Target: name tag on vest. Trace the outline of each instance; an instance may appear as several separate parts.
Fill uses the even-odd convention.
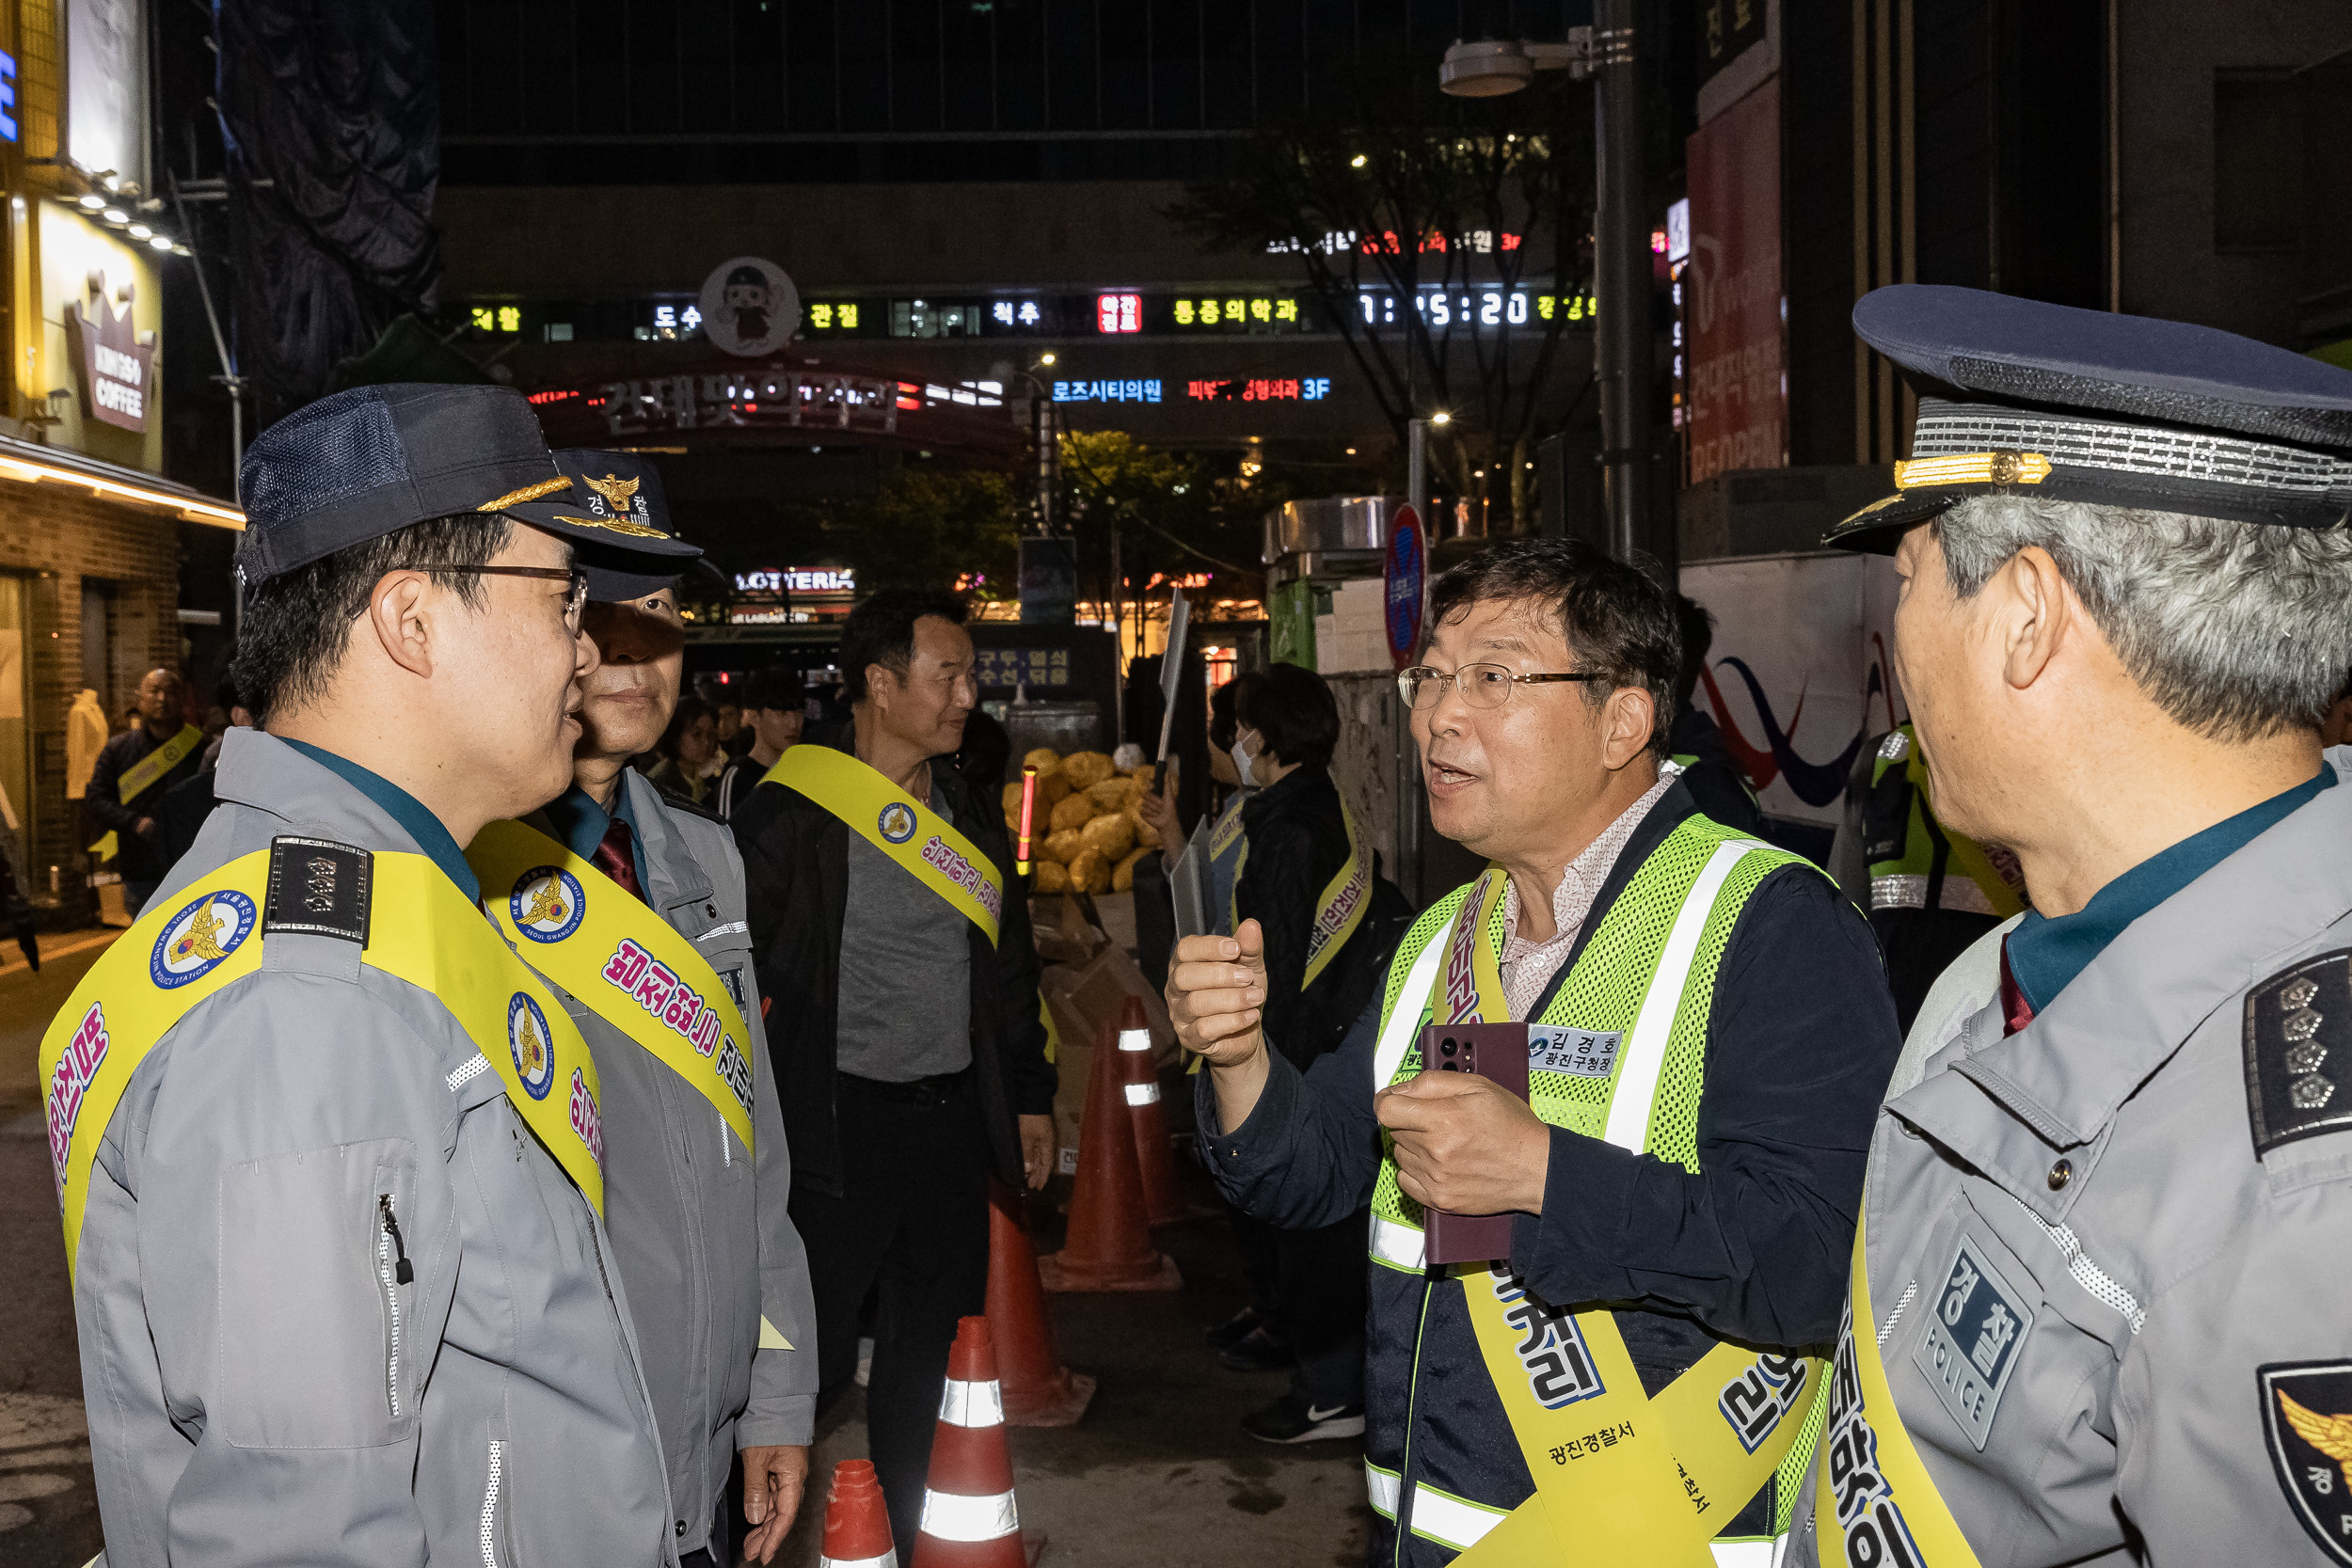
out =
[[[1529,1065],[1532,1070],[1547,1070],[1573,1077],[1607,1079],[1612,1073],[1623,1036],[1623,1031],[1597,1032],[1566,1027],[1529,1025]]]

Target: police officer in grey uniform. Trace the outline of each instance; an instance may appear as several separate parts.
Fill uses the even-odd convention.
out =
[[[755,1150],[745,1150],[704,1095],[582,998],[564,1000],[596,1058],[602,1090],[608,1226],[622,1277],[637,1306],[636,1325],[678,1513],[672,1523],[688,1568],[732,1563],[723,1497],[735,1451],[744,1454],[749,1557],[768,1562],[788,1528],[803,1493],[818,1385],[814,1320],[805,1254],[789,1216],[790,1161],[771,1082],[755,1074]],[[658,469],[632,454],[572,450],[555,454],[574,489],[517,510],[552,527],[628,525],[614,545],[582,544],[578,559],[589,580],[585,626],[601,659],[586,678],[571,788],[530,820],[649,906],[709,962],[740,1011],[754,1065],[768,1060],[762,1022],[753,995],[741,861],[724,822],[627,766],[659,741],[678,701],[685,639],[674,585],[702,552],[674,536]]]
[[[569,778],[580,676],[596,665],[569,539],[516,522],[503,509],[564,487],[524,398],[505,388],[357,388],[299,410],[260,436],[241,466],[248,525],[237,561],[246,594],[235,677],[264,728],[227,735],[216,779],[220,805],[157,893],[152,968],[162,996],[259,941],[259,966],[186,1007],[146,1053],[104,1127],[76,1248],[75,1310],[98,1496],[111,1566],[260,1563],[676,1563],[660,1446],[604,1227],[573,1171],[595,1168],[534,1132],[487,1053],[547,1049],[467,1032],[450,997],[380,968],[375,955],[423,922],[373,880],[386,875],[459,914],[445,942],[501,943],[465,924],[479,889],[460,848],[485,822],[533,808]],[[206,904],[189,891],[256,850],[270,856],[266,896]],[[596,1106],[576,1088],[570,1130],[593,1154]],[[110,991],[115,1050],[130,1049],[132,995]],[[150,973],[145,922],[128,937],[138,979]]]
[[[1954,830],[2018,855],[2036,907],[1979,940],[1928,996],[1875,1130],[1849,1313],[1827,1392],[1812,1496],[1785,1560],[1803,1564],[2352,1563],[2352,752],[2321,752],[2319,729],[2352,648],[2352,374],[2217,331],[1915,285],[1873,293],[1854,311],[1859,335],[1902,368],[1921,395],[1912,460],[1896,467],[1899,492],[1839,525],[1835,543],[1894,554],[1901,587],[1895,659],[1940,811]]]

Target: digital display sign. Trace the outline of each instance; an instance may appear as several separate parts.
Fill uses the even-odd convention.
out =
[[[1097,323],[1099,331],[1107,334],[1134,334],[1141,331],[1142,295],[1132,293],[1107,293],[1097,295]]]
[[[1052,385],[1054,403],[1132,402],[1157,404],[1163,402],[1164,383],[1158,378],[1146,379],[1055,381]]]
[[[1558,318],[1572,325],[1592,321],[1597,315],[1597,300],[1590,294],[1551,295],[1518,291],[1466,289],[1416,290],[1410,301],[1430,329],[1444,329],[1454,325],[1512,328],[1546,325]],[[1366,291],[1358,295],[1362,323],[1375,326],[1398,325],[1403,306],[1396,293]]]
[[[1237,378],[1223,380],[1198,380],[1186,382],[1186,396],[1196,401],[1231,402],[1322,401],[1329,396],[1332,383],[1330,377],[1309,377],[1301,378]]]
[[[1172,317],[1177,328],[1221,328],[1232,331],[1298,326],[1301,317],[1298,299],[1287,296],[1251,295],[1231,295],[1220,297],[1179,297],[1173,301]]]

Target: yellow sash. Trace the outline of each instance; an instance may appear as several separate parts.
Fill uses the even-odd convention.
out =
[[[1884,1370],[1868,1285],[1864,1218],[1858,1216],[1847,1309],[1840,1330],[1836,1364],[1825,1392],[1825,1415],[1816,1459],[1814,1497],[1817,1553],[1823,1563],[1855,1561],[1888,1564],[1890,1568],[1979,1568],[1978,1560],[1905,1431]]]
[[[754,1147],[752,1062],[746,1046],[750,1037],[723,982],[694,946],[640,899],[548,836],[518,821],[487,824],[466,853],[483,882],[488,907],[523,958],[668,1066],[712,1103],[747,1150]]]
[[[855,756],[825,745],[810,744],[789,748],[761,780],[789,786],[832,813],[973,922],[995,944],[1004,903],[992,861],[951,825]]]
[[[44,1037],[39,1063],[54,1175],[58,1186],[70,1267],[75,1260],[92,1163],[112,1116],[139,1062],[192,1006],[261,968],[264,944],[258,929],[266,899],[271,851],[254,851],[221,868],[167,905],[152,905],[89,970]],[[372,857],[373,905],[362,962],[434,993],[477,1045],[519,1115],[599,1212],[602,1209],[601,1132],[595,1062],[562,1006],[437,867],[424,855],[376,850]]]
[[[1708,1544],[1772,1477],[1794,1442],[1820,1375],[1820,1362],[1719,1344],[1652,1399],[1645,1395],[1611,1310],[1551,1311],[1523,1292],[1505,1265],[1454,1267],[1484,1359],[1537,1491],[1456,1560],[1471,1568],[1549,1568],[1565,1560],[1618,1568],[1712,1568]],[[1497,954],[1484,936],[1507,881],[1503,872],[1491,867],[1460,908],[1429,1001],[1433,1021],[1515,1022],[1503,992]]]
[[[126,805],[173,769],[205,741],[203,732],[194,725],[183,725],[180,732],[118,777],[118,800]],[[119,847],[119,834],[112,830],[88,847],[88,852],[103,860],[114,858]]]
[[[1349,847],[1346,860],[1318,895],[1302,987],[1311,986],[1362,923],[1371,890],[1371,868],[1343,794],[1339,802]],[[1239,928],[1238,886],[1248,857],[1249,845],[1243,837],[1229,889],[1229,932]],[[1241,832],[1241,812],[1236,808],[1214,829],[1209,845],[1213,861]]]

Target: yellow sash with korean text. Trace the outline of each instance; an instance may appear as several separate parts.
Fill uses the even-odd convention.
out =
[[[549,836],[519,821],[504,820],[486,825],[466,853],[481,880],[490,911],[524,959],[680,1075],[713,1105],[747,1150],[754,1147],[753,1072],[748,1033],[724,983],[699,951],[646,904]]]
[[[1841,1326],[1834,1369],[1822,1395],[1824,1413],[1814,1467],[1814,1517],[1818,1556],[1823,1563],[1863,1561],[1905,1568],[1979,1568],[1979,1561],[1909,1437],[1893,1397],[1879,1345],[1867,1270],[1867,1198],[1857,1221],[1848,1306]]]
[[[118,800],[126,805],[158,782],[204,743],[204,733],[196,726],[184,724],[180,732],[118,777]],[[113,858],[119,850],[119,833],[111,830],[87,849],[101,860]]]
[[[1564,1560],[1619,1568],[1713,1568],[1708,1541],[1774,1475],[1802,1425],[1792,1415],[1776,1420],[1751,1449],[1732,1414],[1735,1401],[1769,1405],[1799,1369],[1818,1383],[1820,1364],[1720,1343],[1653,1398],[1645,1394],[1611,1310],[1554,1311],[1527,1295],[1505,1264],[1449,1267],[1462,1288],[1481,1354],[1537,1490],[1455,1560],[1471,1568],[1549,1568]],[[1432,983],[1428,1016],[1442,1022],[1516,1022],[1502,989],[1498,954],[1485,937],[1507,879],[1491,867],[1444,935],[1448,956]]]
[[[204,1000],[261,969],[271,857],[305,841],[280,838],[275,850],[251,852],[200,879],[167,904],[153,903],[90,969],[48,1029],[39,1056],[46,1125],[71,1268],[76,1256],[92,1165],[109,1122],[137,1066],[180,1019]],[[375,851],[370,860],[370,916],[360,961],[432,993],[452,1013],[502,1083],[514,1108],[600,1214],[604,1206],[598,1087],[593,1056],[560,1003],[431,860],[417,853]]]
[[[1301,988],[1311,986],[1358,929],[1368,906],[1371,888],[1371,864],[1364,853],[1343,794],[1340,795],[1340,808],[1349,847],[1346,860],[1318,895]],[[1209,841],[1213,862],[1220,851],[1220,834],[1229,846],[1233,835],[1241,838],[1228,890],[1228,933],[1239,927],[1238,886],[1249,854],[1249,844],[1242,832],[1240,810],[1230,813],[1231,829],[1222,819]]]
[[[762,780],[789,786],[829,811],[974,923],[993,945],[997,941],[1004,898],[992,861],[954,827],[857,757],[822,744],[803,744],[787,749]]]

